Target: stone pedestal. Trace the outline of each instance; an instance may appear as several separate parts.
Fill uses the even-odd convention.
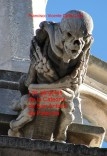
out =
[[[33,96],[37,99],[37,103],[35,107],[35,114],[34,112],[32,108],[33,108],[33,105],[31,104],[28,106],[31,108],[29,113],[30,113],[31,116],[35,116],[34,117],[33,121],[25,125],[24,129],[23,127],[22,129],[24,136],[24,137],[36,139],[51,140],[52,140],[52,135],[57,127],[57,121],[60,114],[59,110],[61,106],[60,105],[60,99],[58,101],[55,99],[60,98],[61,98],[61,95],[59,98],[58,91],[50,90],[43,90],[39,91],[39,92],[35,90],[34,92],[30,92],[32,95]],[[35,91],[36,93],[36,94],[34,93]]]

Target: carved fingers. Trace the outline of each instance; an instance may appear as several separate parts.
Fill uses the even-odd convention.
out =
[[[51,65],[49,60],[46,59],[46,57],[42,57],[40,61],[36,64],[35,63],[35,68],[38,73],[42,73],[45,78],[48,79],[49,82],[53,82],[53,80],[57,80],[58,79],[57,75],[53,69]]]
[[[36,61],[32,62],[34,67],[36,70],[38,74],[42,74],[49,82],[53,82],[53,81],[58,79],[58,77],[56,73],[52,67],[50,61],[44,56],[43,55],[41,51],[41,48],[39,47],[37,42],[35,38],[33,38],[31,46],[31,57],[35,59],[32,59]]]
[[[40,47],[39,47],[34,39],[32,41],[32,48],[34,51],[33,55],[34,55],[36,62],[37,63],[42,59],[42,55]]]

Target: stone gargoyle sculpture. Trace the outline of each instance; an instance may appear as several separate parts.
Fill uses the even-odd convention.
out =
[[[29,69],[27,76],[23,76],[20,81],[20,89],[22,96],[20,102],[15,102],[12,109],[19,111],[19,115],[17,119],[10,122],[10,128],[8,132],[8,136],[21,136],[20,130],[24,125],[33,120],[34,116],[30,116],[28,113],[29,107],[28,108],[29,102],[29,98],[30,96],[29,91],[43,89],[53,89],[57,89],[61,90],[63,95],[65,98],[65,102],[68,106],[65,108],[61,108],[62,114],[63,114],[60,121],[59,126],[59,132],[54,139],[56,141],[66,141],[66,133],[67,127],[71,124],[74,119],[73,113],[74,109],[73,101],[74,97],[78,96],[79,92],[79,86],[83,83],[87,70],[88,63],[90,52],[90,48],[93,41],[92,33],[93,27],[93,21],[90,15],[83,11],[72,10],[65,13],[60,23],[55,23],[46,21],[40,22],[40,28],[36,30],[36,36],[34,36],[31,42],[30,53],[30,57],[31,61]],[[37,103],[35,98],[33,102],[34,106]]]

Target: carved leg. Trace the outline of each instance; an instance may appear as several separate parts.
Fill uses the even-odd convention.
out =
[[[10,123],[10,128],[12,129],[9,129],[8,134],[10,136],[16,136],[17,137],[18,136],[19,137],[23,135],[20,133],[20,127],[21,129],[24,125],[33,120],[34,116],[35,115],[31,115],[29,114],[29,110],[27,107],[25,110],[21,112],[21,113],[16,120],[12,120]]]
[[[74,116],[72,112],[74,111],[73,100],[73,99],[69,100],[68,100],[64,102],[65,106],[64,108],[61,108],[61,113],[62,111],[60,118],[59,124],[57,128],[57,132],[56,136],[53,137],[55,138],[54,141],[62,142],[66,141],[66,133],[69,125],[73,122],[74,118]]]
[[[23,109],[20,114],[16,119],[17,120],[12,120],[10,123],[10,128],[8,132],[8,135],[11,136],[19,136],[17,137],[21,136],[20,129],[21,128],[26,124],[34,119],[35,113],[35,111],[36,99],[33,98],[28,95],[29,96],[25,95],[27,96],[24,95],[21,99],[21,106]]]

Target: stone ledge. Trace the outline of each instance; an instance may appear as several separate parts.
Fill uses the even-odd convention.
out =
[[[101,147],[105,136],[105,129],[102,127],[87,125],[80,124],[74,123],[73,123],[68,127],[67,136],[67,140],[69,143],[78,144],[82,144],[86,145],[90,147]]]
[[[37,155],[40,156],[46,156],[44,155],[52,156],[56,156],[60,155],[67,156],[73,155],[71,156],[107,156],[107,149],[93,148],[89,148],[83,145],[66,144],[56,142],[52,142],[44,140],[33,140],[24,138],[20,138],[4,136],[0,136],[0,148],[2,156],[5,156],[7,151],[7,154],[9,151],[9,155],[11,153],[11,156],[15,155],[12,152],[13,150],[17,152],[18,153],[14,156],[18,156],[19,153],[20,155],[21,156],[22,156],[21,154],[24,154],[26,150],[27,151],[26,156],[30,156],[31,153],[33,156],[39,152],[41,153]],[[8,154],[6,155],[9,156]],[[7,149],[9,150],[6,150]]]

